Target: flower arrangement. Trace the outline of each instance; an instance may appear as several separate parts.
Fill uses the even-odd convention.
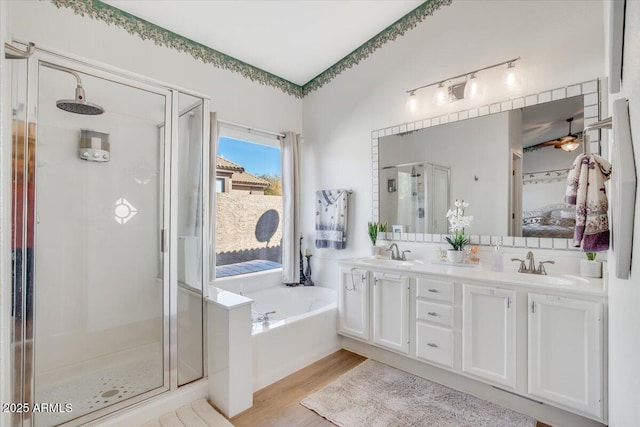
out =
[[[470,243],[469,238],[464,235],[465,228],[469,227],[473,219],[473,216],[464,216],[465,209],[469,206],[469,203],[462,200],[455,200],[455,209],[451,209],[447,212],[446,216],[450,225],[450,232],[454,233],[452,237],[446,236],[446,241],[452,246],[453,250],[460,251],[468,244]]]
[[[376,244],[378,232],[386,232],[388,227],[388,226],[387,222],[382,223],[378,222],[368,222],[368,234],[372,244],[372,246],[375,246]]]
[[[595,261],[597,256],[597,253],[595,252],[586,252],[585,254],[588,261]]]

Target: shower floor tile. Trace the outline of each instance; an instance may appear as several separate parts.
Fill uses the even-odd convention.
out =
[[[83,373],[76,377],[70,378],[67,382],[56,384],[40,391],[36,382],[35,403],[60,404],[62,410],[58,412],[46,412],[34,413],[36,427],[48,427],[57,425],[117,403],[124,401],[129,398],[160,387],[163,383],[163,367],[160,354],[155,356],[142,359],[137,359],[95,371]],[[72,405],[72,411],[64,413],[64,406],[67,402]]]

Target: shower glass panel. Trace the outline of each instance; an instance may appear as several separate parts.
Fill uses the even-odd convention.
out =
[[[72,410],[33,414],[36,427],[56,425],[152,392],[169,389],[166,323],[167,302],[165,295],[166,265],[162,238],[165,221],[165,137],[158,138],[158,126],[165,121],[169,91],[143,89],[103,75],[78,73],[86,94],[86,101],[100,105],[106,111],[99,115],[74,114],[56,107],[57,100],[73,100],[76,83],[72,74],[40,63],[37,76],[37,130],[35,162],[34,344],[34,402],[67,403]]]
[[[203,266],[202,262],[203,244],[203,214],[204,210],[202,173],[203,165],[203,100],[180,92],[179,97],[178,132],[178,208],[177,212],[178,254],[177,324],[177,381],[180,386],[203,377],[204,373],[203,354]]]

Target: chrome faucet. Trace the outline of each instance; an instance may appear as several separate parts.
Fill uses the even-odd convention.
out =
[[[534,255],[530,250],[526,255],[526,261],[528,261],[528,267],[525,263],[525,260],[520,259],[516,258],[511,258],[511,261],[516,261],[520,262],[518,270],[519,273],[534,274],[546,275],[547,273],[544,264],[555,264],[555,261],[541,261],[536,269]]]
[[[406,253],[410,253],[412,251],[408,250],[400,251],[396,243],[392,243],[386,250],[391,252],[391,259],[394,260],[399,260],[406,261]]]
[[[529,272],[534,272],[535,270],[535,264],[534,255],[532,251],[529,251],[526,255],[526,260],[530,261],[529,262],[528,268],[527,268]]]
[[[259,316],[257,320],[260,321],[262,321],[263,326],[269,326],[270,320],[269,316],[276,313],[275,309],[274,311],[267,312]]]
[[[391,252],[391,259],[394,260],[399,260],[400,258],[399,248],[398,247],[396,243],[392,243],[386,250]],[[394,250],[395,248],[395,252]]]

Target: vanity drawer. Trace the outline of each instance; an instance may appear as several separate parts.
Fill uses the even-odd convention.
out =
[[[454,332],[450,329],[443,328],[426,324],[421,322],[416,322],[416,356],[427,361],[435,362],[449,367],[453,367],[454,359]]]
[[[441,301],[449,303],[453,303],[454,297],[453,286],[452,282],[421,278],[417,278],[417,297],[424,298],[437,301]]]
[[[445,326],[452,327],[453,325],[453,307],[449,305],[445,305],[422,300],[416,300],[416,316],[418,320],[422,320],[440,324]]]

